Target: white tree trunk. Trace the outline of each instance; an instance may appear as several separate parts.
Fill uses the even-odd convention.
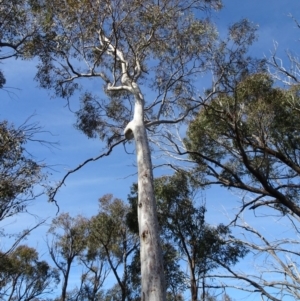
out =
[[[126,137],[133,133],[136,145],[138,172],[138,214],[140,245],[141,271],[142,284],[141,285],[141,301],[165,301],[166,297],[164,273],[161,247],[158,226],[156,206],[153,185],[153,175],[150,150],[144,120],[144,99],[137,84],[132,84],[133,92],[135,99],[135,104],[133,120],[128,125],[125,130]]]

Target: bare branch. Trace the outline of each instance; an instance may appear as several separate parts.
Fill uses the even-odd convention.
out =
[[[90,158],[86,160],[75,168],[67,172],[63,178],[58,184],[55,188],[53,188],[49,189],[48,193],[49,199],[51,202],[55,202],[57,205],[57,201],[55,199],[56,194],[57,194],[59,189],[64,185],[67,178],[73,173],[79,170],[88,163],[96,161],[102,158],[103,157],[108,156],[116,146],[126,141],[126,138],[123,139],[118,141],[110,146],[109,147],[107,151],[93,158]],[[58,210],[59,212],[59,208],[58,206]]]

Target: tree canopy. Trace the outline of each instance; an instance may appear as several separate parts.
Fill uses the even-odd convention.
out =
[[[0,296],[1,300],[14,301],[25,301],[36,300],[36,298],[53,291],[54,287],[58,284],[59,280],[58,272],[49,266],[47,262],[39,260],[37,251],[33,248],[24,245],[20,245],[12,252],[8,254],[0,253]]]
[[[81,87],[80,108],[77,113],[77,127],[89,137],[98,137],[110,144],[121,139],[124,129],[132,118],[134,107],[134,85],[138,85],[145,101],[143,117],[148,127],[166,122],[177,122],[183,119],[197,103],[193,101],[195,93],[195,76],[202,74],[207,67],[212,45],[217,36],[216,30],[203,13],[211,8],[220,8],[221,4],[219,0],[175,1],[119,1],[72,1],[62,2],[49,1],[41,2],[35,9],[44,15],[45,31],[52,34],[52,38],[49,37],[47,47],[39,54],[40,62],[36,78],[43,88],[53,89],[55,95],[69,98]],[[96,94],[83,87],[87,79],[96,78],[99,88]],[[103,88],[106,97],[98,96]]]
[[[36,192],[34,190],[37,184],[43,184],[46,175],[43,171],[44,164],[41,162],[35,161],[25,149],[25,145],[29,140],[34,139],[34,135],[40,130],[39,126],[35,124],[25,124],[17,128],[13,125],[8,123],[8,121],[2,121],[0,124],[0,221],[10,216],[24,211],[28,203],[36,197]]]
[[[43,45],[47,43],[47,39],[49,38],[48,33],[46,33],[41,30],[42,20],[39,14],[35,14],[35,8],[38,4],[39,1],[31,0],[1,0],[0,5],[0,62],[7,59],[12,58],[32,59],[36,54],[43,50]],[[5,85],[6,81],[5,76],[0,69],[0,90]]]
[[[229,242],[228,237],[232,235],[229,228],[222,224],[211,226],[205,222],[205,217],[206,209],[204,205],[195,205],[195,196],[197,189],[190,177],[185,172],[178,172],[171,176],[165,176],[155,179],[155,191],[157,203],[158,216],[160,228],[160,234],[166,248],[165,257],[165,268],[169,290],[187,287],[190,291],[191,300],[199,300],[201,288],[201,294],[204,299],[209,295],[207,290],[206,278],[206,274],[216,269],[220,264],[229,267],[235,264],[247,254],[247,249],[240,242]],[[128,224],[133,231],[137,228],[136,211],[137,193],[137,188],[134,184],[129,199],[133,210],[127,216]],[[188,272],[184,273],[176,264],[183,259],[187,264],[188,268]],[[207,282],[211,282],[213,280],[208,278]],[[173,280],[177,282],[175,286]]]
[[[202,108],[194,122],[190,125],[186,142],[187,148],[197,164],[196,169],[201,175],[202,171],[206,176],[201,184],[207,185],[212,184],[219,184],[226,187],[240,189],[250,193],[255,197],[249,200],[245,196],[243,206],[253,209],[265,205],[282,211],[300,215],[299,200],[299,186],[298,182],[299,168],[299,113],[297,109],[299,100],[297,85],[286,90],[275,86],[270,76],[264,73],[256,73],[248,76],[234,86],[231,94],[219,94]]]

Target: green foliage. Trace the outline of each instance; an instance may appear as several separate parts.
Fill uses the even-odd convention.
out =
[[[208,103],[200,111],[196,118],[189,126],[188,137],[185,142],[186,146],[197,165],[196,170],[202,179],[201,184],[207,185],[213,182],[231,188],[236,188],[251,192],[257,196],[257,200],[245,204],[253,208],[265,204],[285,212],[290,211],[300,216],[298,175],[300,170],[299,159],[299,132],[300,128],[299,117],[299,86],[294,86],[289,89],[284,89],[275,87],[269,75],[262,73],[254,73],[244,77],[241,81],[236,82],[231,92],[221,91]]]
[[[76,112],[77,120],[76,127],[83,132],[90,138],[94,138],[98,137],[102,140],[108,139],[105,141],[109,144],[119,137],[123,135],[123,131],[125,127],[130,119],[130,115],[128,116],[123,112],[124,108],[121,103],[121,99],[116,97],[112,98],[111,102],[107,104],[103,101],[99,101],[96,96],[89,93],[84,93],[80,99],[81,103],[81,109]],[[124,120],[119,126],[113,125],[108,125],[105,121],[105,116],[117,120]],[[109,135],[113,135],[110,137]]]
[[[40,163],[33,160],[25,148],[27,141],[31,139],[38,129],[35,125],[24,125],[18,128],[11,125],[6,121],[2,121],[0,124],[0,221],[5,218],[24,211],[27,203],[35,197],[34,188],[37,185],[43,183],[45,176],[42,172],[43,164]]]
[[[48,33],[42,33],[41,28],[40,19],[35,8],[38,4],[39,0],[1,0],[0,7],[0,61],[13,57],[25,59],[31,58],[38,53],[43,50],[43,47],[47,48],[46,46],[49,35]],[[4,75],[0,70],[0,90],[6,82]]]
[[[62,282],[61,301],[66,301],[68,296],[67,290],[71,268],[75,259],[80,257],[84,252],[87,244],[88,226],[88,220],[81,216],[72,217],[67,213],[63,213],[53,220],[48,232],[48,249],[51,257],[54,263],[62,275]]]
[[[84,132],[90,138],[98,137],[109,144],[121,139],[122,131],[132,117],[134,102],[132,94],[125,86],[124,77],[126,73],[130,83],[137,83],[146,92],[149,87],[157,95],[157,99],[145,98],[145,120],[155,120],[172,116],[175,111],[184,112],[193,105],[192,100],[196,90],[194,86],[196,76],[204,72],[209,60],[212,56],[211,50],[217,35],[216,30],[203,11],[222,8],[220,0],[174,1],[167,0],[159,1],[122,0],[102,1],[55,1],[39,1],[34,10],[41,19],[43,34],[38,43],[40,62],[36,78],[44,89],[52,89],[56,95],[65,98],[70,98],[76,91],[81,90],[81,83],[87,83],[82,79],[93,78],[102,80],[107,98],[101,100],[85,89],[80,98],[80,108],[76,114],[78,119],[76,127]],[[119,58],[121,52],[123,59]]]
[[[123,252],[127,252],[129,250],[124,250],[124,244],[126,239],[128,239],[128,248],[131,249],[135,244],[136,239],[129,232],[125,224],[125,219],[128,209],[122,200],[118,199],[113,199],[113,195],[104,195],[99,201],[99,213],[91,219],[90,236],[90,241],[97,246],[103,246],[118,260],[116,261],[122,262],[124,256]]]
[[[86,241],[88,230],[88,220],[81,216],[77,216],[76,218],[71,217],[68,213],[61,213],[57,218],[53,219],[51,226],[48,231],[48,236],[52,237],[52,244],[50,244],[50,252],[57,256],[62,257],[65,261],[72,260],[77,256],[79,256],[84,249],[86,245]]]
[[[238,243],[229,243],[228,238],[231,234],[230,229],[222,224],[212,227],[205,222],[205,206],[195,206],[193,200],[196,189],[193,181],[188,173],[182,172],[177,172],[172,176],[165,176],[155,179],[155,192],[157,203],[158,217],[160,228],[165,265],[164,266],[168,291],[174,298],[188,287],[186,283],[190,281],[193,277],[196,282],[204,278],[207,273],[223,265],[230,266],[235,264],[248,253],[247,249],[242,245]],[[138,231],[136,214],[137,208],[137,186],[135,183],[131,189],[131,193],[128,198],[132,209],[127,216],[127,221],[130,228],[134,231]],[[185,274],[181,271],[178,263],[182,259],[187,260],[189,267],[189,273]],[[138,271],[138,263],[139,254],[135,254],[136,258],[131,267]],[[133,281],[137,283],[138,279]]]
[[[0,299],[10,301],[27,301],[32,300],[46,293],[51,292],[54,287],[59,283],[59,279],[58,272],[50,267],[46,261],[39,261],[37,251],[34,249],[21,244],[12,252],[8,254],[0,253]]]
[[[115,288],[110,292],[112,293],[117,291],[120,296],[118,300],[131,300],[133,292],[130,286],[130,275],[129,265],[133,253],[137,250],[138,244],[138,236],[134,233],[132,233],[126,224],[126,216],[129,208],[121,199],[114,199],[112,195],[106,195],[99,199],[99,213],[91,218],[89,241],[89,252],[92,254],[100,251],[102,255],[107,261],[117,281],[117,288]],[[121,266],[123,268],[123,272],[119,270]]]
[[[156,180],[156,194],[158,205],[158,210],[161,216],[161,226],[167,239],[175,242],[178,247],[179,252],[185,256],[192,258],[196,268],[197,274],[204,274],[209,270],[216,268],[220,262],[228,265],[235,264],[240,258],[244,257],[247,252],[243,246],[236,244],[229,244],[225,238],[231,233],[229,228],[221,224],[215,227],[209,226],[205,221],[205,214],[206,210],[204,206],[195,207],[192,199],[194,190],[189,183],[188,175],[183,172],[178,172],[171,176],[163,177]]]

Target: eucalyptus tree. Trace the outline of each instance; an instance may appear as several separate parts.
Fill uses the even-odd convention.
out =
[[[198,177],[199,184],[203,186],[220,185],[232,189],[236,189],[249,194],[244,198],[242,207],[254,209],[265,205],[285,213],[289,212],[300,216],[300,209],[298,200],[299,190],[298,176],[299,172],[299,86],[296,74],[281,69],[277,66],[277,76],[285,74],[287,80],[293,76],[294,83],[286,87],[278,87],[268,72],[265,59],[255,59],[248,55],[249,46],[256,40],[256,28],[248,20],[243,20],[229,27],[229,34],[227,38],[216,45],[212,68],[214,76],[214,82],[211,88],[206,91],[207,97],[201,98],[201,103],[198,110],[189,123],[186,139],[178,139],[170,132],[163,136],[168,145],[172,145],[173,149],[167,149],[171,155],[189,156],[186,161],[194,163],[194,175]]]
[[[58,271],[50,267],[47,262],[39,260],[37,251],[36,250],[25,245],[20,245],[13,251],[8,254],[2,253],[0,251],[0,299],[8,301],[24,301],[37,300],[46,294],[53,293],[54,290],[59,282],[59,278]]]
[[[136,251],[139,244],[138,235],[130,230],[126,223],[126,218],[129,208],[122,200],[115,198],[111,195],[105,195],[99,199],[99,211],[97,215],[92,217],[90,221],[89,236],[89,250],[88,254],[92,256],[97,253],[101,252],[101,257],[107,261],[109,267],[117,282],[117,286],[119,287],[120,297],[119,299],[123,301],[127,300],[131,300],[131,294],[129,284],[129,265],[132,255]],[[117,291],[115,287],[112,291]]]
[[[295,214],[300,217],[299,194],[299,174],[300,170],[299,159],[299,111],[295,109],[299,102],[299,87],[295,86],[286,90],[281,88],[275,87],[270,76],[264,73],[258,73],[247,76],[233,86],[233,93],[221,93],[208,104],[200,110],[194,122],[190,124],[186,146],[189,152],[196,163],[198,172],[207,175],[202,184],[218,184],[233,189],[241,190],[249,194],[243,200],[242,208],[256,209],[262,206],[267,206],[286,214]]]
[[[11,216],[25,211],[27,205],[34,198],[36,193],[34,190],[35,185],[42,184],[46,174],[43,174],[43,164],[35,161],[25,148],[25,144],[30,140],[35,139],[34,136],[40,129],[36,124],[24,124],[20,127],[16,127],[7,121],[2,121],[0,124],[0,221]]]
[[[244,52],[236,54],[229,50],[218,53],[219,63],[216,67],[216,73],[223,73],[211,99],[203,103],[188,129],[184,147],[185,151],[177,149],[180,154],[188,154],[194,163],[194,173],[201,186],[218,185],[236,192],[242,196],[240,213],[247,208],[253,210],[256,215],[263,214],[266,223],[275,227],[274,216],[283,224],[289,223],[289,230],[280,238],[278,234],[274,240],[273,234],[268,237],[261,229],[251,226],[242,219],[242,215],[237,214],[233,222],[236,228],[243,230],[243,237],[239,240],[264,261],[256,261],[254,266],[259,267],[254,273],[240,272],[223,265],[233,278],[243,280],[243,285],[232,285],[252,293],[257,293],[271,300],[298,299],[298,247],[297,234],[293,233],[291,238],[288,233],[292,233],[291,228],[298,232],[300,208],[299,203],[299,109],[299,82],[297,72],[297,61],[295,56],[290,56],[292,66],[291,70],[285,69],[274,55],[271,62],[273,74],[269,74],[263,61],[255,60],[246,56],[246,47]],[[278,85],[277,79],[284,81],[286,85]]]
[[[77,114],[78,119],[77,127],[90,137],[97,137],[106,142],[109,149],[103,155],[109,154],[113,147],[134,137],[137,157],[139,192],[138,208],[141,249],[142,300],[165,300],[163,266],[158,231],[155,200],[153,190],[153,182],[151,158],[147,130],[160,134],[162,124],[172,124],[182,122],[199,104],[196,99],[195,80],[206,70],[211,52],[211,46],[216,36],[216,31],[208,19],[203,17],[211,9],[218,9],[222,7],[219,0],[178,0],[144,1],[136,0],[58,1],[53,1],[40,1],[40,6],[36,5],[33,12],[44,14],[43,27],[50,34],[44,52],[40,54],[40,63],[38,67],[37,79],[42,87],[55,90],[55,95],[69,99],[81,87],[80,83],[87,83],[83,79],[96,79],[99,87],[101,83],[106,96],[100,98],[100,87],[95,96],[91,91],[83,92],[80,98],[81,107]],[[54,199],[57,188],[49,194]]]
[[[0,62],[10,58],[19,58],[26,59],[31,58],[42,49],[40,47],[42,41],[46,44],[47,38],[47,34],[42,34],[39,15],[33,13],[32,9],[35,5],[37,1],[33,0],[0,0]],[[5,76],[0,69],[0,88],[3,88],[6,82]]]
[[[241,234],[234,237],[230,236],[228,241],[241,243],[248,249],[253,256],[247,258],[247,268],[241,269],[229,266],[222,262],[220,263],[225,270],[208,274],[216,280],[221,278],[220,283],[224,284],[222,276],[226,275],[227,281],[226,286],[243,291],[254,296],[260,295],[260,299],[265,299],[274,301],[295,300],[299,300],[300,297],[299,288],[300,281],[299,276],[300,272],[299,265],[300,254],[299,249],[299,217],[295,215],[283,218],[280,213],[276,216],[272,210],[273,221],[268,223],[265,209],[263,214],[260,217],[257,213],[256,219],[251,221],[246,221],[244,217],[238,216],[235,222],[235,231]]]
[[[176,250],[182,259],[187,263],[188,271],[186,274],[186,279],[189,283],[188,287],[191,294],[191,300],[195,301],[199,300],[201,294],[201,300],[206,300],[210,294],[207,288],[212,280],[212,278],[206,277],[208,273],[218,268],[220,264],[228,266],[234,265],[247,254],[247,250],[242,243],[236,242],[229,242],[228,237],[232,235],[229,228],[222,224],[212,226],[206,223],[205,218],[206,209],[204,205],[196,206],[194,198],[197,188],[193,186],[188,175],[184,172],[178,172],[171,176],[166,176],[156,179],[156,184],[155,188],[163,234],[167,240],[175,245]]]
[[[29,49],[33,50],[33,40],[37,38],[40,32],[39,30],[40,26],[37,21],[37,15],[32,14],[31,5],[34,5],[34,1],[20,0],[1,0],[0,5],[0,60],[6,59],[12,57],[21,56],[30,53]]]
[[[214,278],[208,276],[211,272],[224,265],[230,268],[246,255],[248,251],[241,242],[229,239],[231,232],[229,228],[222,224],[212,226],[206,223],[205,218],[206,209],[204,205],[196,206],[194,198],[198,188],[194,184],[190,175],[182,171],[178,171],[172,176],[165,176],[155,179],[154,183],[158,212],[158,218],[160,226],[160,234],[163,239],[165,248],[164,258],[166,258],[165,271],[167,269],[168,291],[175,301],[181,295],[177,293],[190,289],[190,299],[194,301],[208,299],[210,295],[208,289]],[[128,217],[128,223],[133,228],[137,221],[133,220],[135,204],[137,201],[137,192],[136,185],[134,185],[129,200],[133,208]],[[182,270],[178,264],[181,260],[187,264],[187,271]]]
[[[68,300],[68,292],[67,290],[69,282],[70,272],[75,260],[80,258],[83,254],[87,247],[88,225],[88,220],[82,216],[72,217],[67,213],[62,213],[52,221],[51,225],[48,231],[47,240],[48,248],[50,256],[58,270],[62,275],[62,286],[60,300],[64,301]]]

